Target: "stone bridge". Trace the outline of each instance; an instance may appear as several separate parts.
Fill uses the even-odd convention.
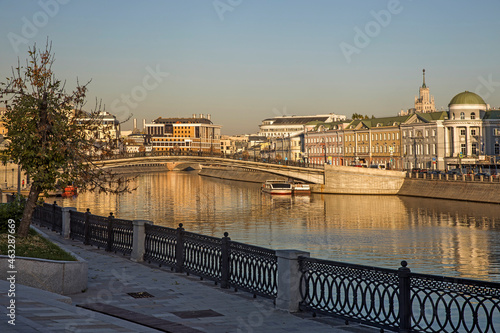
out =
[[[219,166],[237,168],[244,170],[265,172],[314,184],[324,184],[324,168],[318,169],[257,162],[214,157],[186,156],[146,156],[142,157],[128,157],[105,160],[96,163],[104,168],[115,168],[119,169],[123,168],[152,166],[163,167],[168,170],[172,171],[191,170],[199,170],[206,166]]]

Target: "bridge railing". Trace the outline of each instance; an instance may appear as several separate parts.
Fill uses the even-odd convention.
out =
[[[33,222],[90,245],[102,247],[107,251],[121,252],[138,262],[144,260],[168,266],[177,271],[196,275],[220,283],[221,287],[240,289],[268,298],[274,299],[278,308],[289,311],[304,310],[362,323],[391,331],[412,332],[500,332],[500,283],[412,273],[404,260],[398,270],[374,267],[310,258],[306,255],[297,255],[295,250],[274,250],[231,241],[226,232],[222,238],[218,238],[186,232],[181,223],[177,229],[157,226],[145,221],[132,221],[115,219],[112,214],[107,217],[78,212],[71,208],[45,204],[36,208],[33,218]],[[63,231],[58,231],[60,223]]]
[[[199,153],[188,151],[173,152],[165,151],[155,151],[153,152],[124,153],[109,155],[95,156],[94,160],[99,161],[105,161],[130,158],[153,157],[169,156],[173,157],[184,156],[211,158],[220,158],[230,160],[248,162],[255,162],[278,165],[285,166],[292,166],[316,169],[323,169],[325,165],[321,164],[308,163],[300,161],[281,160],[257,157],[249,156],[251,157],[243,157],[235,155],[229,155],[210,153],[207,152]]]

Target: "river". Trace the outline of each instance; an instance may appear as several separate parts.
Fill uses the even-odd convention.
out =
[[[187,231],[218,237],[227,231],[232,240],[275,249],[296,249],[309,251],[313,257],[345,262],[390,268],[398,268],[401,260],[407,260],[412,271],[417,272],[500,282],[500,205],[392,196],[327,195],[315,194],[308,196],[278,197],[261,193],[259,184],[223,180],[199,176],[196,172],[146,172],[139,175],[131,184],[138,189],[130,194],[112,195],[81,193],[75,198],[56,198],[59,205],[74,207],[83,212],[88,207],[93,214],[108,216],[111,211],[117,218],[149,220],[160,226],[177,227],[181,222]]]

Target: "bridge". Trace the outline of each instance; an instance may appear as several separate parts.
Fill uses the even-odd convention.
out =
[[[172,171],[191,170],[199,170],[206,166],[216,166],[236,168],[243,170],[265,172],[314,184],[325,184],[324,169],[319,169],[268,163],[240,160],[226,158],[206,156],[172,155],[148,155],[137,157],[121,157],[99,161],[95,163],[104,168],[113,168],[117,169],[135,167],[158,166],[163,166],[168,170]]]

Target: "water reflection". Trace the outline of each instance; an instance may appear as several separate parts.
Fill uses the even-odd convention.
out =
[[[279,249],[292,248],[310,251],[311,256],[341,261],[393,268],[397,268],[402,259],[408,260],[413,271],[436,274],[500,281],[500,246],[496,241],[499,231],[500,205],[493,205],[391,196],[316,195],[291,197],[262,194],[258,184],[228,181],[198,176],[192,172],[144,173],[135,180],[136,192],[119,196],[83,194],[74,199],[58,199],[59,203],[83,211],[88,207],[93,214],[106,215],[113,211],[118,218],[151,220],[160,225],[175,227],[181,222],[188,231],[221,237],[226,230],[233,240]]]

